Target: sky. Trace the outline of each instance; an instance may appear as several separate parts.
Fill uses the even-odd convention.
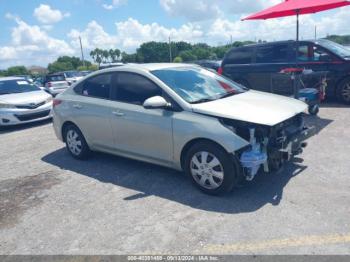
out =
[[[45,66],[61,55],[80,56],[79,35],[82,40],[85,56],[90,59],[89,52],[96,47],[104,49],[116,48],[129,53],[134,52],[139,45],[148,41],[168,41],[169,36],[173,41],[187,41],[193,43],[204,42],[214,46],[229,43],[232,36],[232,41],[243,40],[265,40],[269,41],[291,39],[295,39],[295,17],[258,21],[240,21],[243,17],[280,2],[282,0],[59,0],[0,0],[0,69],[4,69],[10,66],[19,65],[29,66],[34,65]],[[350,7],[345,7],[316,14],[301,16],[301,39],[313,39],[316,25],[319,38],[330,34],[350,34],[350,27],[348,23]]]

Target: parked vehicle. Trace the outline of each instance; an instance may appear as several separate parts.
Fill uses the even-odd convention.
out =
[[[43,91],[34,84],[22,78],[14,77],[5,77],[0,79],[0,126],[16,125],[26,123],[43,120],[51,118],[52,100],[52,96]]]
[[[86,71],[82,71],[80,72],[82,77],[84,77],[89,74],[93,72],[94,71],[90,71],[88,70]]]
[[[225,56],[220,71],[226,76],[240,83],[245,86],[267,92],[270,88],[271,78],[271,74],[277,73],[286,68],[295,67],[296,61],[295,41],[282,41],[280,42],[275,42],[252,45],[231,49]],[[341,102],[350,104],[350,51],[344,47],[328,40],[321,39],[316,41],[302,41],[299,43],[298,58],[298,67],[309,69],[316,71],[328,71],[327,78],[328,76],[327,97],[335,97]]]
[[[45,91],[46,91],[52,95],[54,96],[60,93],[61,93],[69,87],[70,85],[68,81],[66,81],[65,75],[61,73],[57,73],[55,74],[50,74],[45,76],[43,84],[44,86]]]
[[[196,64],[208,69],[211,69],[217,72],[218,72],[219,69],[221,65],[221,61],[211,60],[196,60],[198,61],[194,61],[193,64]]]
[[[306,104],[295,99],[246,89],[226,78],[200,67],[182,64],[145,64],[119,67],[95,72],[54,99],[54,127],[57,137],[66,143],[67,149],[74,158],[85,159],[91,151],[101,151],[169,167],[185,171],[199,188],[207,193],[216,194],[228,191],[242,179],[252,180],[262,165],[266,172],[278,169],[284,161],[301,152],[306,143],[302,142],[312,135],[314,130],[304,127],[303,112],[308,108]]]
[[[84,76],[81,72],[77,71],[65,71],[61,73],[64,75],[65,79],[70,85],[78,81],[84,77]]]

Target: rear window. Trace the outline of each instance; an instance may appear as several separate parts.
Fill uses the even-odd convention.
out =
[[[62,75],[50,75],[46,77],[47,81],[55,82],[56,81],[65,81],[65,77]]]
[[[256,59],[256,63],[276,63],[287,62],[288,60],[288,44],[281,44],[277,45],[271,45],[261,46],[257,47]]]
[[[27,82],[29,81],[23,80],[8,80],[6,81],[0,81],[0,95],[22,93],[35,91],[42,90],[39,88],[34,84]]]
[[[251,48],[246,48],[237,48],[233,49],[230,51],[225,59],[225,64],[249,64],[252,62],[253,50],[255,49]]]

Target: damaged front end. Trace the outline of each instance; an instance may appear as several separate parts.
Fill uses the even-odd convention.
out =
[[[262,165],[265,172],[270,172],[279,170],[285,162],[290,160],[293,156],[301,154],[303,150],[303,148],[307,146],[306,140],[315,134],[315,127],[306,127],[305,125],[303,113],[301,113],[274,126],[269,126],[228,119],[221,119],[222,123],[236,134],[248,141],[250,145],[236,152],[241,164],[245,178],[249,181],[253,180]]]

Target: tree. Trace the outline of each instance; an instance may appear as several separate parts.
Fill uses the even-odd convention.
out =
[[[182,51],[184,52],[180,52],[179,56],[181,57],[184,62],[188,62],[197,60],[197,56],[192,53],[192,51]]]
[[[96,63],[100,66],[101,62],[102,64],[103,58],[103,50],[102,50],[98,48],[94,49],[94,50],[90,52],[90,55]]]
[[[88,66],[80,66],[76,69],[79,71],[94,71],[98,70],[98,65],[92,64]]]
[[[118,61],[119,61],[120,55],[121,55],[121,51],[118,49],[111,49],[110,48],[109,53],[110,62],[114,63]]]
[[[51,73],[66,71],[74,70],[75,69],[71,62],[60,62],[56,61],[48,65],[48,71]]]
[[[169,44],[164,42],[156,42],[152,41],[154,42],[148,42],[141,45],[137,50],[137,54],[139,58],[143,57],[143,62],[147,63],[158,62],[169,62],[170,55],[169,54]]]
[[[7,77],[8,76],[23,75],[27,75],[28,73],[27,69],[25,68],[27,67],[21,66],[12,66],[14,67],[9,67],[6,72]]]
[[[183,61],[181,57],[178,56],[174,58],[173,62],[176,63],[182,63]]]

